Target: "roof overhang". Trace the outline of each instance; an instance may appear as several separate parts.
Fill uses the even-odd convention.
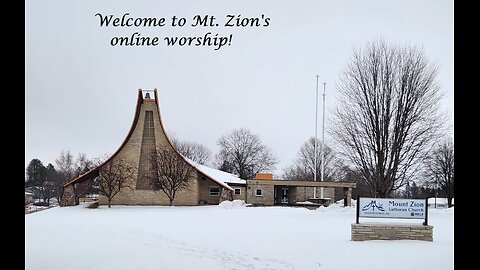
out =
[[[313,181],[291,180],[260,180],[254,179],[252,180],[247,180],[247,185],[253,184],[268,185],[290,186],[311,187],[327,187],[334,188],[338,187],[349,188],[356,188],[356,183],[352,182],[337,182],[317,181]]]

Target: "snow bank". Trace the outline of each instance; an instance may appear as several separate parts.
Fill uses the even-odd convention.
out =
[[[336,204],[331,204],[327,207],[323,206],[318,207],[315,211],[320,212],[339,212],[337,213],[351,212],[355,213],[355,207],[343,207],[343,203],[342,205]]]
[[[344,205],[344,200],[342,199],[337,201],[336,201],[335,205],[336,204],[343,207]],[[352,199],[351,200],[351,206],[354,207],[356,206],[356,200]]]
[[[220,203],[217,207],[221,209],[238,209],[245,208],[245,207],[250,204],[245,203],[245,201],[241,200],[235,200],[231,201],[224,201]]]

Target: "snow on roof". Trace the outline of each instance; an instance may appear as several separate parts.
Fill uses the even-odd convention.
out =
[[[202,165],[187,158],[185,158],[189,163],[193,165],[196,169],[203,173],[207,176],[228,186],[228,184],[246,184],[246,180],[244,180],[233,174],[225,172]]]

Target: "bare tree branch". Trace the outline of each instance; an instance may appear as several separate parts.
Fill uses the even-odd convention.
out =
[[[375,196],[385,197],[406,184],[417,172],[433,142],[437,139],[442,123],[439,113],[440,90],[436,80],[437,68],[428,62],[423,52],[415,47],[401,47],[391,46],[381,40],[367,45],[364,50],[360,49],[355,52],[346,69],[341,76],[338,86],[339,98],[339,105],[334,112],[332,134],[338,142],[342,152],[356,167],[361,173]]]
[[[437,184],[440,189],[444,191],[447,197],[449,207],[453,206],[452,205],[452,199],[454,196],[454,146],[452,140],[446,140],[439,145],[432,151],[432,155],[427,159],[425,171],[425,176],[429,179],[431,183]]]
[[[262,171],[273,170],[278,161],[270,149],[263,144],[258,136],[252,133],[249,130],[241,128],[232,131],[230,134],[224,135],[218,140],[218,144],[221,148],[216,157],[216,167],[227,172],[237,174],[242,179],[253,179],[256,173],[258,173]]]
[[[74,157],[69,150],[62,150],[59,158],[55,160],[58,170],[57,169],[58,174],[58,178],[54,185],[54,194],[60,204],[62,202],[61,197],[62,199],[64,189],[63,184],[70,180],[74,179]]]
[[[195,171],[192,165],[188,164],[184,159],[172,150],[165,148],[157,148],[151,155],[149,160],[152,166],[153,173],[150,177],[150,182],[154,190],[162,190],[169,199],[170,206],[173,205],[177,192],[181,190],[187,189],[192,179],[192,177]]]
[[[313,180],[315,171],[317,172],[317,176],[321,176],[321,150],[322,144],[317,138],[317,167],[315,168],[315,138],[312,137],[302,145],[297,154],[297,158],[293,165],[285,169],[284,170],[283,179],[302,180]],[[344,166],[342,161],[337,156],[331,148],[325,145],[324,155],[325,153],[324,181],[338,181],[341,176]]]
[[[100,168],[99,176],[95,180],[95,184],[98,188],[99,194],[105,196],[108,201],[108,206],[110,209],[112,199],[124,188],[128,188],[133,189],[130,185],[135,171],[135,167],[129,162],[124,159],[120,158],[115,158]],[[100,164],[102,160],[98,160],[98,164]]]
[[[94,167],[94,161],[87,158],[86,154],[82,153],[78,153],[76,161],[73,165],[74,178],[75,178],[85,173]],[[75,196],[78,203],[80,197],[83,197],[88,194],[99,193],[95,188],[94,179],[88,179],[88,180],[75,184]]]
[[[64,180],[65,181],[72,180],[74,177],[74,172],[75,168],[74,167],[74,157],[69,150],[65,151],[66,150],[62,150],[60,155],[58,159],[55,160],[58,170],[59,173],[63,176]]]
[[[205,146],[201,144],[193,142],[185,141],[181,141],[178,139],[174,137],[172,141],[175,147],[183,156],[188,158],[193,161],[198,163],[204,165],[209,161],[211,156],[212,156],[212,152]]]

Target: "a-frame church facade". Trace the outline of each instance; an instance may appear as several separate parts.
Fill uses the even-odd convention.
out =
[[[161,191],[154,191],[149,182],[148,175],[151,171],[149,157],[154,149],[159,148],[168,149],[172,154],[179,155],[188,165],[193,167],[194,171],[188,184],[188,188],[179,191],[176,195],[174,203],[178,205],[217,204],[222,200],[229,199],[235,199],[232,186],[237,186],[237,188],[245,189],[245,180],[240,179],[234,175],[209,168],[195,163],[182,156],[175,148],[165,132],[160,113],[157,90],[139,90],[134,119],[127,136],[116,152],[99,166],[72,180],[64,185],[64,194],[62,198],[62,205],[65,206],[78,204],[75,194],[75,188],[76,184],[92,179],[97,176],[106,164],[117,159],[122,159],[134,165],[134,174],[128,188],[124,188],[112,199],[112,204],[133,205],[169,205],[169,198]],[[99,204],[107,204],[107,198],[100,195]],[[209,175],[215,173],[215,177]]]

